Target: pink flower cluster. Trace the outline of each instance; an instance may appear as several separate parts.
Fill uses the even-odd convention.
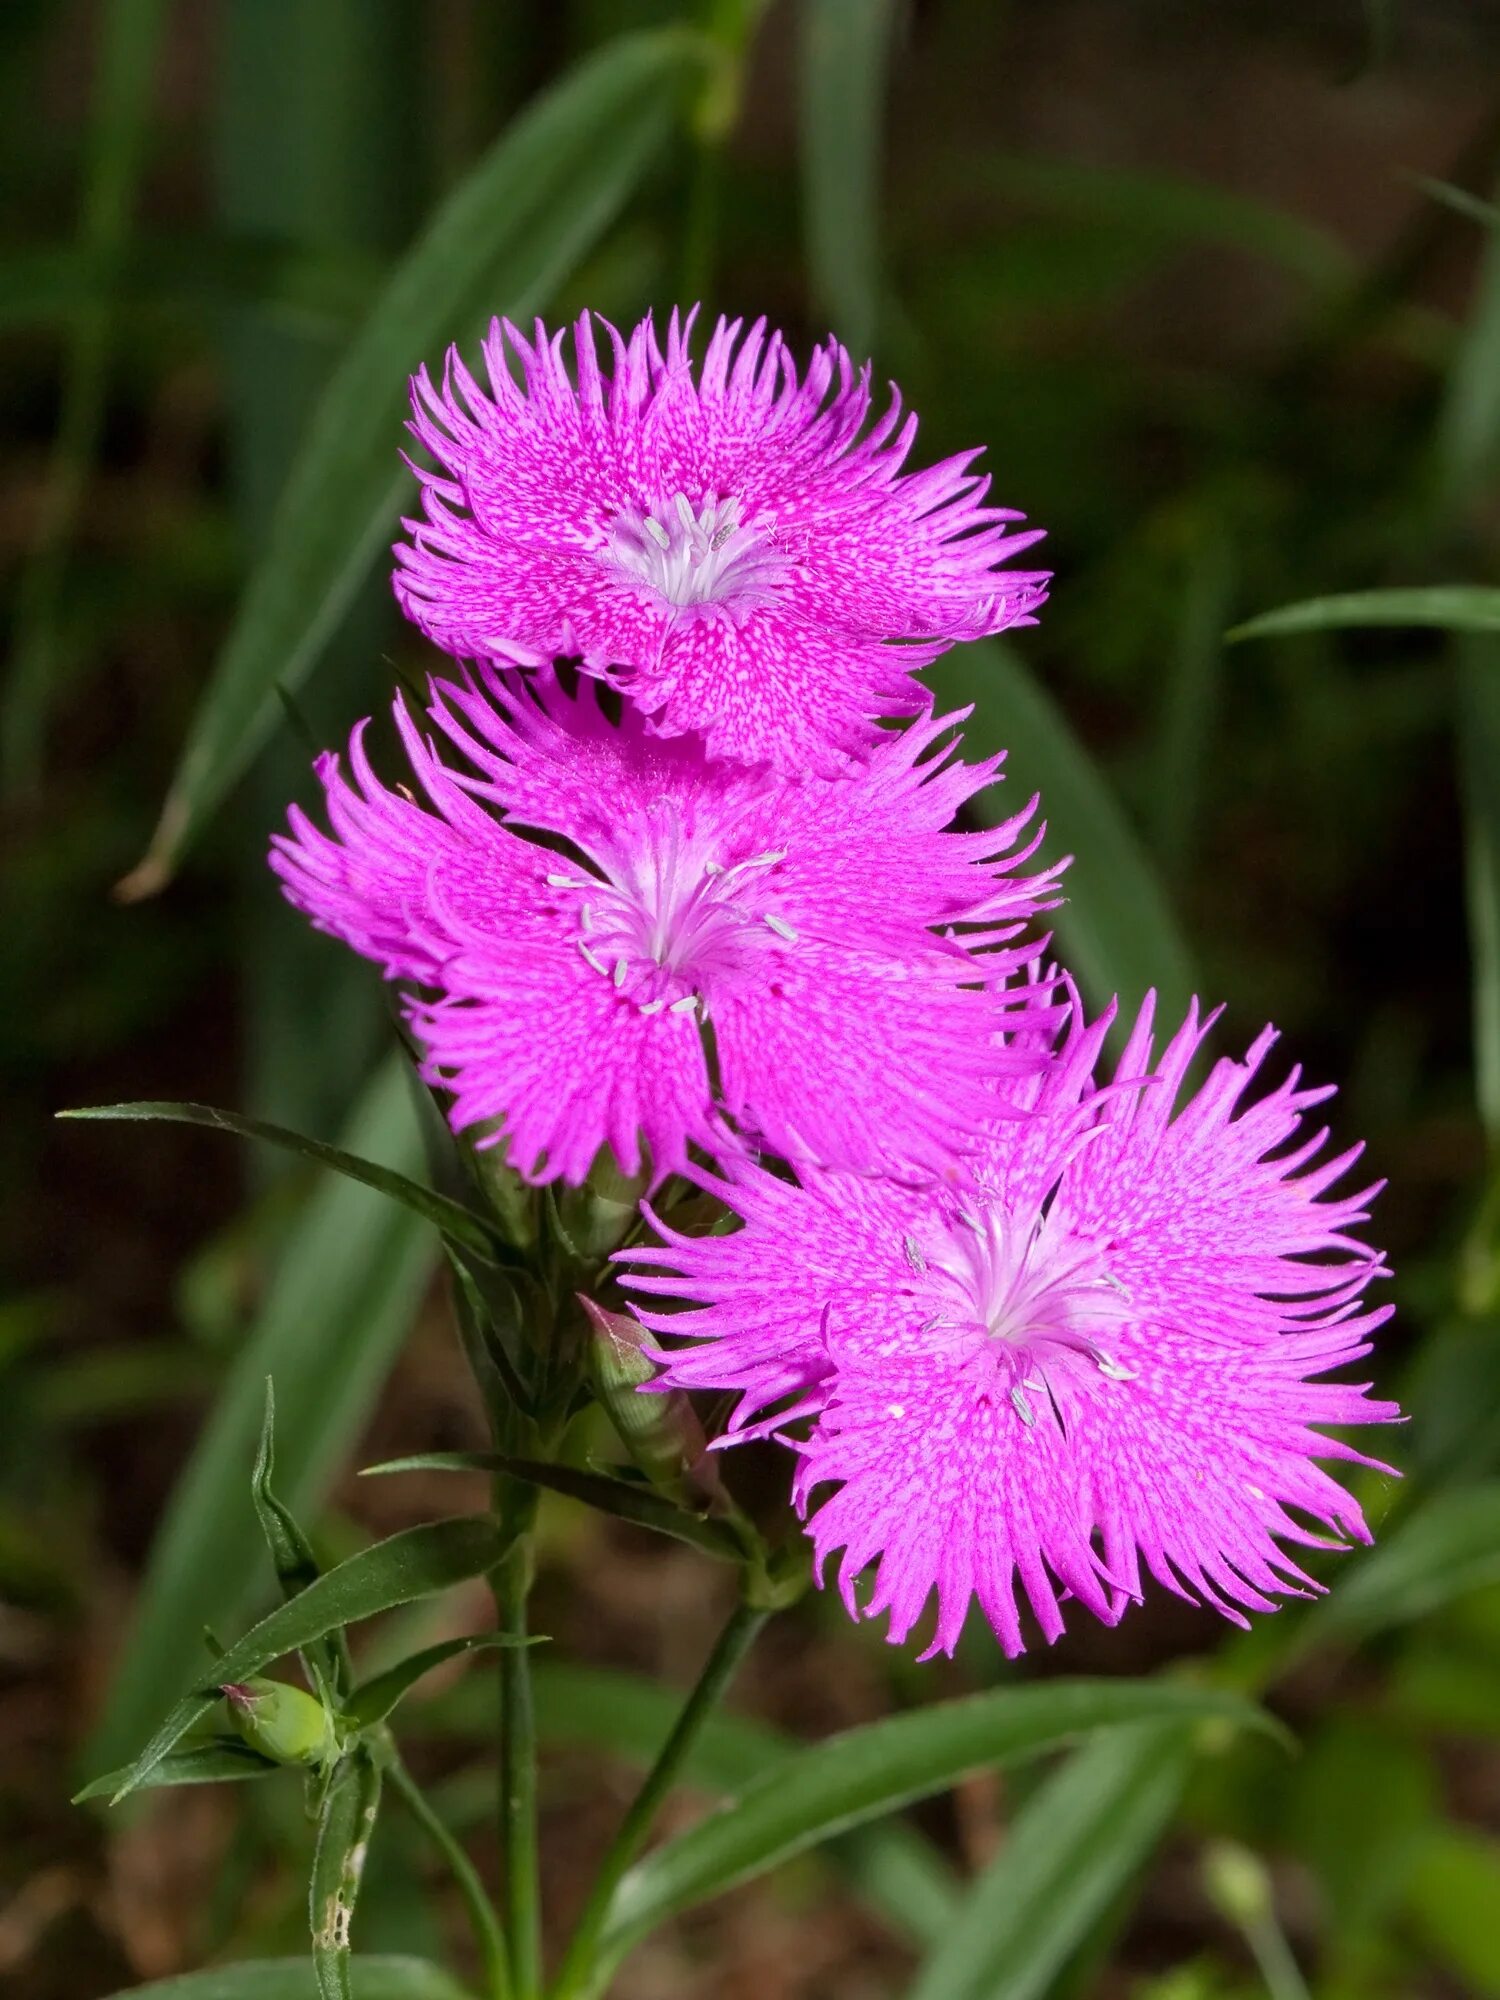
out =
[[[626,338],[583,315],[571,337],[493,327],[481,384],[452,352],[441,378],[412,384],[422,509],[395,550],[403,608],[457,663],[418,716],[398,697],[394,725],[414,785],[384,783],[358,729],[346,756],[319,759],[328,830],[294,808],[271,860],[294,904],[398,981],[428,1082],[446,1094],[455,1128],[497,1145],[526,1180],[582,1183],[604,1149],[654,1192],[688,1179],[717,1197],[738,1226],[689,1236],[653,1215],[658,1244],[621,1253],[663,1363],[658,1386],[733,1392],[726,1440],[776,1434],[797,1453],[795,1488],[822,1570],[832,1559],[851,1614],[884,1615],[897,1642],[936,1604],[929,1650],[951,1650],[975,1599],[1009,1653],[1060,1631],[1066,1596],[1112,1623],[1151,1578],[1234,1617],[1319,1588],[1288,1549],[1369,1537],[1358,1504],[1318,1461],[1368,1461],[1325,1427],[1391,1420],[1395,1409],[1329,1374],[1361,1356],[1388,1310],[1363,1301],[1384,1266],[1356,1234],[1372,1190],[1334,1194],[1358,1150],[1326,1160],[1303,1118],[1327,1094],[1290,1079],[1252,1096],[1273,1035],[1189,1083],[1207,1028],[1194,1010],[1157,1056],[1149,1001],[1105,1069],[1113,1009],[1090,1022],[1065,975],[1043,976],[1033,920],[1058,900],[1058,868],[1037,865],[1036,800],[962,831],[963,808],[1001,782],[999,761],[961,762],[956,715],[936,716],[915,673],[954,642],[1033,621],[1048,578],[1006,566],[1038,537],[994,505],[971,453],[911,471],[915,425],[832,340],[800,372],[779,333],[720,321],[694,367],[691,318],[672,316],[664,346],[648,318]]]

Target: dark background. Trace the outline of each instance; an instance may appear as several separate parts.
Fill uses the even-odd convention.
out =
[[[1368,1139],[1399,1308],[1375,1369],[1414,1417],[1391,1447],[1408,1479],[1359,1482],[1375,1517],[1434,1521],[1399,1605],[1359,1647],[1333,1640],[1274,1670],[1245,1669],[1299,1734],[1301,1756],[1244,1747],[1201,1771],[1172,1831],[1051,1991],[1176,2000],[1272,1992],[1203,1862],[1233,1839],[1268,1869],[1278,1923],[1319,2000],[1500,1993],[1500,1326],[1492,1141],[1500,1121],[1500,649],[1494,639],[1398,624],[1225,645],[1237,620],[1328,592],[1496,580],[1500,266],[1488,203],[1500,178],[1500,8],[1457,0],[923,2],[895,10],[874,262],[837,222],[839,151],[809,141],[808,22],[839,9],[772,5],[748,47],[739,116],[722,147],[685,113],[618,214],[545,301],[554,321],[588,303],[623,321],[700,291],[712,310],[765,312],[805,346],[833,320],[921,410],[925,457],[983,441],[999,497],[1048,529],[1053,601],[999,664],[960,654],[941,673],[1051,807],[1054,849],[1078,854],[1062,938],[1096,1000],[1115,985],[1227,1001],[1224,1046],[1242,1047],[1269,1017],[1314,1078],[1339,1081],[1335,1134]],[[248,1410],[274,1363],[295,1484],[331,1551],[456,1503],[452,1486],[351,1480],[354,1462],[479,1436],[426,1243],[377,1204],[200,1132],[54,1126],[57,1107],[147,1096],[230,1104],[409,1162],[417,1145],[402,1088],[366,1082],[390,1034],[376,984],[280,908],[263,865],[266,837],[306,778],[298,725],[285,721],[160,896],[124,903],[110,892],[140,856],[322,388],[417,228],[533,94],[612,33],[685,15],[731,30],[736,8],[465,0],[183,0],[161,6],[7,3],[1,10],[0,543],[9,625],[4,764],[0,1378],[0,1984],[23,2000],[83,2000],[217,1956],[299,1949],[306,1836],[295,1793],[197,1791],[113,1820],[65,1803],[83,1773],[120,1760],[189,1670],[204,1617],[235,1626],[265,1593],[245,1491]],[[630,1962],[618,1990],[633,1996],[897,1995],[919,1955],[909,1924],[816,1857],[690,1918]],[[687,1681],[725,1608],[718,1575],[561,1504],[546,1515],[538,1618],[561,1654]],[[820,1600],[781,1622],[744,1672],[736,1704],[801,1736],[997,1678],[990,1635],[971,1630],[955,1663],[918,1669]],[[544,1833],[554,1910],[572,1909],[628,1781],[629,1728],[600,1685],[556,1689]],[[320,741],[385,700],[395,665],[424,668],[377,566],[296,699]],[[414,1756],[489,1861],[481,1674],[414,1714]],[[1231,1637],[1208,1615],[1154,1599],[1114,1634],[1083,1628],[1024,1671],[1141,1672]],[[368,1948],[430,1950],[454,1913],[395,1829],[381,1854]],[[1026,1782],[978,1778],[916,1820],[961,1871],[997,1854]],[[152,1641],[131,1619],[149,1573]],[[860,74],[839,108],[858,137]]]

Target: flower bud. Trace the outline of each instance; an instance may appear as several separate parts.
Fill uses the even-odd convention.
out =
[[[631,1177],[622,1173],[607,1147],[598,1154],[583,1185],[575,1189],[559,1186],[556,1191],[556,1214],[568,1248],[582,1262],[593,1262],[603,1258],[620,1245],[634,1220],[648,1179],[644,1172]]]
[[[642,1393],[642,1386],[654,1380],[659,1369],[640,1351],[644,1330],[632,1317],[607,1311],[581,1293],[577,1297],[591,1327],[586,1360],[590,1384],[634,1462],[658,1488],[697,1506],[718,1488],[717,1468],[707,1450],[704,1432],[685,1392]]]
[[[324,1765],[338,1756],[339,1742],[333,1718],[321,1702],[298,1687],[270,1679],[256,1678],[244,1682],[225,1684],[220,1689],[228,1705],[233,1724],[246,1743],[262,1755],[280,1764]]]
[[[1252,1930],[1264,1923],[1273,1910],[1273,1899],[1269,1875],[1262,1861],[1250,1851],[1236,1842],[1221,1840],[1213,1843],[1206,1849],[1203,1860],[1204,1885],[1211,1901],[1224,1916],[1242,1930]]]

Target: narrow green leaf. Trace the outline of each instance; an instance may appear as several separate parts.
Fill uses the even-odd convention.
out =
[[[366,1750],[357,1750],[335,1775],[322,1802],[309,1887],[309,1912],[313,1962],[320,2000],[351,2000],[351,1934],[368,1851],[378,1815],[382,1775],[378,1762]]]
[[[443,1234],[482,1256],[492,1256],[498,1240],[486,1221],[474,1211],[395,1170],[274,1123],[191,1102],[144,1101],[67,1109],[56,1115],[66,1120],[128,1122],[170,1122],[220,1131],[274,1145],[374,1189],[435,1225]]]
[[[679,1717],[682,1696],[671,1688],[620,1670],[582,1666],[548,1657],[533,1663],[533,1686],[538,1732],[543,1743],[594,1749],[646,1769],[651,1767]],[[932,1843],[914,1827],[895,1821],[858,1827],[827,1842],[828,1858],[864,1904],[902,1936],[924,1947],[939,1941],[959,1905],[959,1889],[952,1872]],[[802,1746],[794,1739],[749,1718],[722,1709],[709,1719],[689,1750],[679,1774],[681,1784],[721,1796],[738,1793],[779,1763],[798,1758]]]
[[[1327,630],[1372,627],[1430,627],[1453,631],[1486,632],[1500,631],[1500,589],[1460,585],[1445,585],[1415,588],[1401,588],[1332,595],[1279,607],[1236,626],[1226,636],[1230,642]]]
[[[398,462],[408,375],[451,338],[470,338],[497,310],[522,316],[542,303],[593,245],[622,206],[670,129],[678,90],[702,59],[700,43],[681,32],[624,36],[592,55],[531,105],[443,204],[396,271],[323,395],[277,512],[268,545],[198,709],[150,851],[123,891],[147,895],[163,884],[210,812],[245,768],[275,723],[277,682],[294,690],[305,679],[387,534],[411,479]]]
[[[292,1513],[271,1489],[275,1460],[275,1402],[273,1377],[266,1377],[265,1408],[261,1440],[251,1478],[251,1497],[284,1598],[293,1598],[317,1579],[321,1568],[311,1546]],[[306,1648],[301,1657],[308,1677],[321,1696],[341,1697],[347,1693],[353,1680],[347,1645],[339,1632]]]
[[[281,1256],[270,1291],[239,1347],[233,1367],[177,1486],[153,1547],[131,1637],[116,1671],[106,1715],[86,1754],[95,1766],[124,1762],[155,1723],[164,1690],[181,1685],[197,1670],[204,1624],[221,1627],[243,1619],[263,1597],[260,1530],[243,1492],[262,1422],[265,1379],[273,1374],[281,1391],[278,1461],[281,1496],[298,1516],[310,1518],[371,1407],[410,1323],[433,1260],[429,1225],[363,1187],[329,1176],[306,1203]],[[422,1148],[403,1060],[393,1056],[369,1084],[342,1137],[347,1149],[410,1174],[421,1170]]]
[[[1500,1581],[1500,1482],[1488,1482],[1437,1494],[1415,1511],[1366,1556],[1301,1623],[1296,1649],[1298,1655],[1320,1643],[1364,1641],[1380,1630],[1425,1617],[1453,1599]]]
[[[134,1987],[114,2000],[317,2000],[319,1986],[309,1957],[254,1961],[206,1969]],[[356,1956],[351,1964],[353,2000],[470,2000],[468,1995],[443,1968],[417,1958]]]
[[[406,1530],[362,1551],[321,1576],[303,1592],[279,1606],[213,1663],[213,1683],[197,1686],[177,1703],[137,1760],[115,1798],[139,1788],[157,1764],[218,1699],[222,1683],[244,1680],[279,1658],[348,1625],[463,1582],[492,1568],[508,1547],[508,1537],[497,1522],[486,1516],[460,1516]]]
[[[887,80],[897,8],[894,0],[802,0],[799,94],[799,132],[806,253],[814,301],[858,359],[869,353],[875,341],[879,314],[879,188]]]
[[[1441,179],[1419,173],[1409,173],[1402,176],[1435,201],[1487,229],[1500,228],[1500,208],[1470,191]]]
[[[1058,1681],[1043,1685],[1001,1689],[938,1704],[843,1733],[785,1760],[746,1786],[740,1796],[636,1865],[622,1881],[611,1906],[604,1948],[617,1956],[657,1924],[841,1832],[950,1787],[966,1774],[1059,1747],[1096,1728],[1138,1721],[1207,1719],[1270,1727],[1263,1714],[1242,1701],[1216,1692],[1167,1682]]]
[[[224,1736],[171,1752],[160,1761],[142,1788],[155,1788],[223,1782],[265,1776],[283,1767],[259,1755],[238,1737]],[[95,1779],[74,1796],[74,1805],[97,1798],[113,1798],[131,1774],[128,1766]]]
[[[479,1651],[520,1643],[540,1643],[536,1640],[517,1641],[508,1634],[489,1632],[439,1642],[401,1661],[356,1689],[346,1704],[345,1711],[350,1721],[361,1729],[369,1729],[386,1719],[405,1695],[422,1677],[453,1658]]]
[[[618,1518],[673,1538],[718,1559],[742,1563],[746,1552],[732,1531],[722,1523],[679,1506],[654,1489],[605,1474],[554,1463],[519,1459],[495,1452],[419,1453],[363,1469],[364,1477],[418,1470],[482,1471],[507,1474],[516,1479],[553,1491]]]
[[[1197,985],[1192,960],[1157,873],[1104,777],[1048,694],[1038,685],[1012,647],[991,639],[955,648],[926,671],[940,711],[972,703],[975,711],[963,729],[968,755],[984,756],[1006,748],[1005,783],[975,802],[975,810],[996,820],[1014,811],[1034,791],[1040,791],[1050,830],[1045,853],[1074,855],[1062,887],[1067,900],[1052,917],[1062,956],[1096,1007],[1117,993],[1129,1009],[1151,988],[1157,990],[1166,1020],[1178,1018]]]
[[[998,1855],[973,1883],[946,1935],[921,1969],[908,2000],[1043,2000],[1056,1977],[1154,1849],[1178,1808],[1193,1759],[1189,1732],[1170,1725],[1146,1724],[1107,1731],[1080,1749],[1034,1793],[1010,1827]]]

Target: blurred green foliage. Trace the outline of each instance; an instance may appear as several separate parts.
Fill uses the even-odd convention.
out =
[[[416,1318],[435,1249],[420,1220],[304,1167],[246,1176],[212,1136],[51,1128],[58,1106],[146,1095],[235,1103],[414,1174],[422,1144],[369,979],[284,917],[260,866],[266,836],[307,762],[276,688],[330,741],[423,655],[390,614],[380,556],[398,499],[402,375],[499,309],[633,316],[690,292],[814,338],[831,318],[921,410],[925,455],[985,442],[998,496],[1046,526],[1058,583],[1038,629],[943,661],[933,680],[1049,811],[1049,851],[1077,856],[1058,936],[1092,998],[1201,988],[1240,1047],[1269,1016],[1314,1077],[1341,1081],[1337,1134],[1368,1139],[1401,1310],[1374,1364],[1413,1419],[1387,1446],[1408,1477],[1361,1476],[1381,1546],[1324,1567],[1334,1595],[1239,1637],[1163,1604],[1023,1664],[1121,1673],[1212,1650],[1219,1679],[1269,1698],[1301,1743],[1160,1741],[1144,1724],[992,1796],[839,1841],[777,1877],[792,1991],[901,1993],[922,1953],[921,1995],[1370,2000],[1500,1992],[1500,1042],[1499,251],[1495,25],[1480,6],[1218,7],[1201,0],[1074,0],[1040,11],[970,0],[713,0],[103,0],[62,8],[14,0],[0,11],[0,141],[12,224],[0,260],[8,670],[0,710],[6,788],[3,1225],[12,1273],[0,1315],[0,1687],[17,1690],[15,1741],[0,1735],[0,1974],[23,2000],[83,2000],[176,1961],[298,1950],[306,1829],[281,1781],[243,1787],[212,1893],[153,1929],[116,1883],[133,1834],[61,1815],[83,1739],[117,1762],[189,1671],[204,1620],[246,1620],[270,1600],[244,1495],[268,1366],[281,1392],[281,1482],[333,1559],[360,1548],[371,1521],[337,1479]],[[954,1669],[913,1667],[818,1604],[792,1613],[784,1678],[859,1689],[842,1721],[999,1678],[988,1635],[972,1633]],[[543,1666],[538,1679],[547,1740],[639,1763],[666,1726],[639,1680]],[[450,1907],[396,1819],[372,1859],[364,1949],[432,1956]],[[467,1838],[489,1788],[479,1673],[462,1690],[411,1706],[449,1824]],[[565,1627],[567,1587],[590,1603],[579,1516],[560,1500],[545,1514],[542,1607]],[[843,1895],[872,1929],[873,1958],[798,1972],[820,1905]],[[739,1790],[781,1740],[727,1720],[695,1776],[706,1792]],[[185,781],[192,801],[153,856],[183,869],[159,898],[111,901]],[[400,1957],[371,1962],[369,1993],[421,1991]],[[405,1649],[448,1637],[429,1610],[400,1613]],[[656,1990],[693,1992],[695,1932]]]

